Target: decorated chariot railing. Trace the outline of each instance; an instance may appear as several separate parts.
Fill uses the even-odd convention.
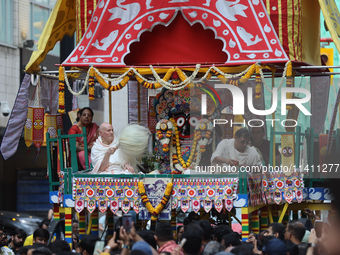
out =
[[[249,174],[246,167],[239,168],[237,172],[225,174],[145,174],[123,175],[98,175],[88,173],[91,168],[86,158],[87,169],[79,172],[76,157],[75,139],[79,136],[86,137],[86,133],[77,135],[61,135],[60,130],[57,138],[50,138],[47,133],[48,170],[50,181],[50,201],[55,204],[56,216],[60,211],[72,213],[73,209],[79,214],[81,222],[87,213],[91,215],[91,219],[87,226],[87,231],[91,231],[96,235],[98,220],[98,210],[109,215],[113,215],[120,209],[124,214],[132,210],[139,215],[139,220],[171,220],[176,226],[176,213],[180,211],[187,212],[192,211],[196,213],[201,212],[209,213],[213,208],[218,212],[227,213],[229,223],[234,219],[242,225],[242,236],[245,240],[251,231],[257,233],[265,228],[269,222],[284,222],[288,220],[288,216],[293,209],[293,216],[297,218],[297,211],[307,207],[312,209],[325,210],[331,210],[331,203],[313,203],[313,201],[329,200],[331,197],[327,188],[311,186],[325,181],[327,176],[320,176],[320,172],[316,171],[310,172],[304,170],[313,163],[314,140],[319,137],[313,134],[313,129],[307,129],[303,134],[298,126],[294,132],[283,133],[271,131],[271,151],[274,145],[274,135],[284,135],[294,139],[293,150],[293,160],[295,167],[288,172],[275,170],[275,162],[273,166],[273,171],[268,171],[262,174]],[[52,157],[53,145],[58,148],[58,163],[59,167],[58,179],[54,172],[58,171],[52,167]],[[339,151],[340,146],[339,135],[339,129],[334,134],[335,150]],[[242,219],[238,219],[232,208],[241,208]],[[85,233],[85,222],[80,223],[81,233]],[[64,146],[67,138],[70,147]],[[273,163],[273,157],[271,153],[270,162]],[[137,226],[141,227],[142,222]]]

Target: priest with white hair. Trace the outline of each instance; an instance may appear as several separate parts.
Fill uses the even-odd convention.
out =
[[[129,125],[123,129],[119,138],[114,137],[114,130],[112,125],[108,123],[102,123],[99,128],[99,137],[94,144],[91,151],[91,158],[93,166],[92,174],[131,174],[135,173],[133,165],[136,167],[136,158],[142,155],[148,143],[149,131],[147,128],[137,125]]]

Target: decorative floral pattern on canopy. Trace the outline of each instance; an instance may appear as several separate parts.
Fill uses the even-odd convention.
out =
[[[100,0],[92,17],[91,22],[81,42],[62,65],[69,66],[85,66],[94,65],[98,67],[103,66],[121,67],[125,66],[124,57],[128,54],[131,43],[138,41],[143,32],[152,30],[154,26],[160,24],[167,26],[173,21],[179,10],[190,25],[200,23],[204,28],[213,30],[216,38],[223,41],[223,51],[229,56],[226,65],[247,64],[259,61],[266,63],[275,62],[287,62],[288,58],[281,45],[263,4],[261,0],[238,0],[234,1],[220,0],[172,0],[166,1],[144,0]]]

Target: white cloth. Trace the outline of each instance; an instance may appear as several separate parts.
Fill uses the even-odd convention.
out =
[[[211,159],[211,163],[217,156],[224,158],[236,160],[238,160],[240,165],[253,166],[261,166],[262,164],[260,155],[259,155],[254,147],[247,146],[244,152],[240,152],[235,149],[234,145],[235,139],[223,139],[218,145],[215,151],[212,155]],[[222,164],[225,165],[227,164]]]
[[[91,150],[91,157],[92,163],[94,167],[91,173],[96,174],[100,168],[101,164],[106,152],[109,148],[116,147],[117,147],[118,143],[119,142],[115,139],[110,145],[103,144],[101,137],[99,137],[94,144]],[[115,153],[111,155],[109,161],[109,165],[105,170],[105,171],[98,173],[101,174],[131,174],[128,170],[124,170],[124,166],[127,162],[122,155],[119,148],[115,151]]]
[[[9,248],[6,246],[2,246],[4,247],[1,247],[0,251],[0,255],[15,255],[13,251]]]

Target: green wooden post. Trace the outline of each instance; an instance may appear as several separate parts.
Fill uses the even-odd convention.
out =
[[[73,171],[73,172],[77,172],[78,170],[77,151],[76,153],[76,137],[70,137],[69,140],[70,149],[71,159],[71,167]]]
[[[59,150],[59,154],[60,160],[59,158],[61,171],[64,171],[64,163],[63,150],[63,146],[61,136],[61,131],[62,130],[58,129],[58,138]]]
[[[85,168],[87,168],[83,170],[88,170],[90,169],[89,165],[88,154],[88,146],[87,142],[86,129],[87,128],[83,127],[83,134],[84,148],[85,164]]]

